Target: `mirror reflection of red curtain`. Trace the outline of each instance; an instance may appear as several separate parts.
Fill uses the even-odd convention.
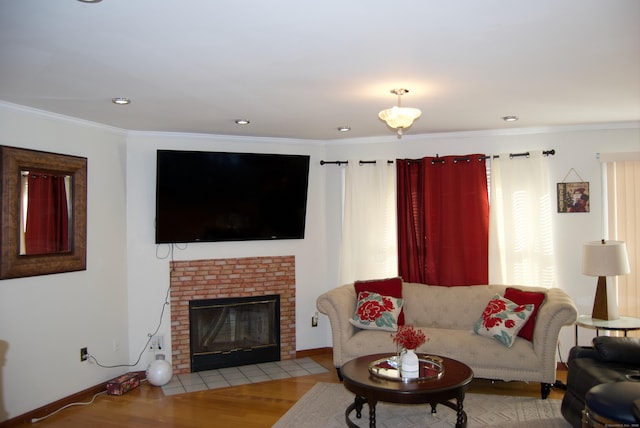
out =
[[[68,216],[67,199],[65,185],[65,177],[30,171],[28,179],[28,199],[25,234],[25,244],[26,254],[41,254],[69,251]]]
[[[475,154],[463,156],[428,157],[418,160],[397,160],[398,250],[399,274],[405,281],[444,286],[488,284],[488,237],[489,209],[486,170],[484,155]]]

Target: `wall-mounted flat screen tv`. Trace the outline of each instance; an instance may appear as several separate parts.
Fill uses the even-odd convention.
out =
[[[175,243],[290,239],[304,239],[308,185],[309,156],[301,155],[264,154],[217,152],[157,150],[156,202],[156,243]]]

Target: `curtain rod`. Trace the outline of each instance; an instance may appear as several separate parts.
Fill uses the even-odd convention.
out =
[[[332,164],[340,165],[343,164],[348,164],[348,161],[327,161],[321,160],[319,165]],[[374,164],[378,161],[373,160],[367,161],[361,160],[360,159],[359,164]],[[388,160],[386,163],[391,164],[395,162],[392,160]]]
[[[330,164],[334,164],[339,166],[343,164],[348,164],[350,161],[327,161],[321,160],[320,165]],[[531,152],[524,152],[522,153],[510,153],[509,158],[511,159],[515,157],[529,157]],[[546,156],[555,155],[555,149],[546,150],[541,153]],[[459,158],[454,158],[454,162],[463,161],[470,161],[470,158],[466,157],[457,157]],[[360,160],[359,163],[360,165],[365,164],[374,164],[377,162],[375,160],[367,161]],[[499,155],[492,156],[482,156],[477,159],[481,160],[493,158],[499,158]],[[444,159],[439,161],[434,159],[431,163],[440,162],[444,162]],[[388,160],[387,163],[390,164],[394,162],[393,160]],[[436,158],[439,158],[439,155],[436,155]],[[421,160],[419,159],[413,159],[416,160]]]

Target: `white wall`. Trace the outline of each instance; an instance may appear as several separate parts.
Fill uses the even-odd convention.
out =
[[[325,249],[326,228],[324,218],[325,170],[318,164],[325,150],[322,143],[303,141],[259,139],[200,135],[132,133],[129,137],[127,147],[127,222],[129,229],[127,246],[128,260],[130,357],[136,358],[151,333],[157,328],[169,283],[169,263],[171,251],[169,245],[154,245],[155,188],[156,150],[160,149],[300,154],[310,155],[310,168],[305,238],[301,240],[288,240],[179,244],[174,247],[173,256],[175,260],[209,259],[235,257],[294,255],[296,259],[296,337],[298,350],[311,349],[327,346],[328,330],[327,323],[321,323],[317,328],[311,328],[311,318],[315,311],[315,301],[319,291],[332,288],[335,284],[326,280]],[[170,309],[167,305],[158,334],[162,334],[167,348],[166,357],[170,359]],[[155,355],[146,350],[137,369],[144,369]]]
[[[0,103],[0,144],[85,157],[88,161],[87,254],[87,269],[82,271],[0,281],[0,422],[57,400],[126,372],[127,368],[103,369],[91,364],[80,362],[79,349],[85,347],[107,365],[128,362],[127,333],[126,231],[125,202],[126,185],[125,174],[125,134],[112,129]]]
[[[326,160],[362,160],[412,158],[479,153],[492,154],[525,152],[529,150],[541,150],[556,149],[556,154],[550,158],[552,195],[556,195],[556,183],[564,181],[566,175],[573,168],[586,181],[590,182],[590,193],[591,211],[587,213],[554,213],[553,218],[557,275],[556,286],[565,290],[574,301],[580,314],[590,314],[595,293],[596,278],[581,275],[581,247],[583,242],[602,239],[602,208],[600,163],[596,157],[596,153],[640,151],[640,129],[638,123],[629,124],[576,127],[562,127],[543,129],[512,130],[424,135],[415,136],[408,133],[399,141],[392,133],[387,139],[345,140],[327,143]],[[327,172],[327,217],[333,219],[328,225],[327,234],[330,240],[328,249],[340,244],[331,238],[340,234],[339,223],[336,215],[340,210],[340,194],[331,187],[338,185],[336,181],[340,168],[334,165],[325,165]],[[562,361],[566,361],[569,349],[575,342],[575,327],[565,327],[560,336]],[[594,335],[595,331],[581,329],[579,333],[580,344],[589,344]],[[332,273],[338,257],[337,252],[329,250],[328,264]],[[566,181],[582,181],[572,172]]]

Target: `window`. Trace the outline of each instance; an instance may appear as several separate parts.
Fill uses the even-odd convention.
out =
[[[620,315],[625,316],[640,318],[640,276],[638,272],[638,247],[640,243],[640,224],[638,220],[640,213],[640,153],[630,153],[602,154],[599,158],[603,163],[605,182],[604,186],[606,194],[603,202],[607,205],[603,208],[605,227],[609,239],[621,240],[626,242],[630,266],[630,274],[616,277],[618,284],[618,304]]]

